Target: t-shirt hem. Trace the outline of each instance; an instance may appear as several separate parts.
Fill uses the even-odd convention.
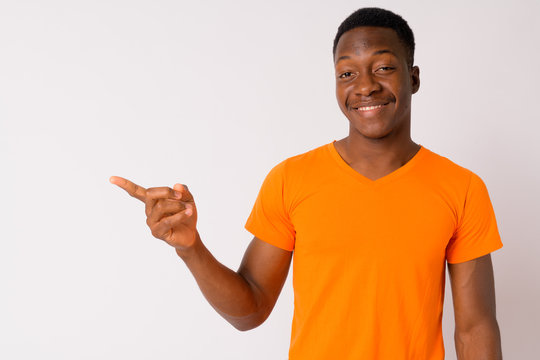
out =
[[[255,231],[247,225],[245,225],[244,228],[253,235],[259,239],[265,242],[282,249],[288,251],[293,251],[294,247],[291,248],[291,246],[287,244],[283,241],[277,240],[276,238],[272,237],[267,234],[262,234]]]
[[[500,243],[495,247],[491,248],[488,250],[481,251],[473,255],[469,255],[450,259],[447,258],[447,263],[452,264],[462,263],[465,262],[484,256],[502,248],[504,244]]]

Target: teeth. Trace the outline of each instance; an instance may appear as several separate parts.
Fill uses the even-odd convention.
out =
[[[380,108],[385,105],[377,105],[375,106],[360,107],[356,109],[358,110],[363,111],[375,110],[374,109]]]

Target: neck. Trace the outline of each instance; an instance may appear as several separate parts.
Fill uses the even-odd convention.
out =
[[[341,150],[343,159],[350,164],[355,164],[368,167],[380,168],[401,166],[411,159],[419,149],[420,145],[416,144],[410,137],[410,132],[408,128],[403,129],[396,133],[390,133],[387,137],[376,139],[366,137],[351,128],[349,136],[338,141],[337,148]]]

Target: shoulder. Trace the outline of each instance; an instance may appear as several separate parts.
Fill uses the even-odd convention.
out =
[[[447,157],[434,152],[434,151],[424,148],[425,152],[425,157],[424,165],[421,172],[424,177],[437,183],[443,186],[454,187],[459,187],[462,191],[467,189],[472,179],[480,179],[478,175],[471,170],[459,164]]]
[[[291,156],[281,161],[271,169],[266,178],[267,183],[279,188],[288,209],[291,211],[311,193],[320,187],[321,183],[324,183],[326,178],[331,171],[329,171],[329,163],[331,160],[328,147],[333,143],[322,145],[299,154]]]
[[[301,174],[305,174],[310,171],[320,168],[327,160],[328,147],[331,143],[329,144],[325,144],[301,153],[289,157],[281,161],[272,168],[271,172],[278,172],[288,177],[294,177]]]

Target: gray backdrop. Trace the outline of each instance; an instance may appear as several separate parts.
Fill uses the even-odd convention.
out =
[[[124,176],[144,186],[171,186],[176,182],[188,184],[197,201],[201,238],[220,261],[236,270],[252,236],[243,228],[265,174],[279,161],[348,135],[348,123],[336,104],[331,46],[338,24],[356,8],[374,4],[400,13],[414,30],[417,44],[416,63],[421,69],[421,89],[413,98],[412,136],[415,141],[477,173],[485,181],[494,206],[504,247],[492,255],[495,268],[498,316],[506,359],[529,359],[540,352],[538,325],[540,320],[539,253],[540,176],[538,135],[540,2],[536,1],[363,1],[119,1],[52,1],[4,0],[0,2],[0,139],[2,200],[0,238],[0,359],[286,359],[288,349],[293,305],[290,276],[269,320],[250,332],[238,332],[215,313],[203,297],[188,270],[170,247],[150,235],[142,204],[107,182],[110,175]],[[450,289],[448,282],[443,323],[448,359],[455,359]]]

